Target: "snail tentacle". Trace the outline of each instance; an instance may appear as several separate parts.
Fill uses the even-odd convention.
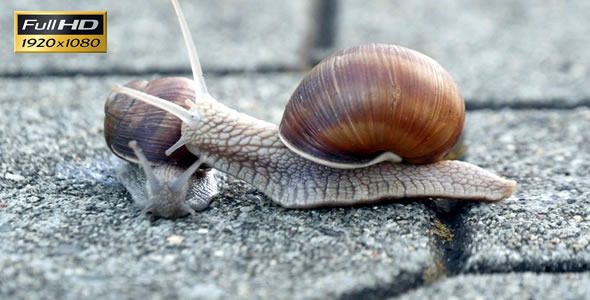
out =
[[[131,141],[128,145],[134,152],[137,157],[146,177],[145,193],[140,195],[132,193],[135,198],[143,196],[145,199],[133,199],[143,208],[141,213],[167,217],[174,217],[183,216],[188,214],[195,215],[195,210],[190,205],[195,202],[195,208],[201,210],[208,206],[211,197],[217,193],[217,186],[214,182],[213,188],[211,184],[206,182],[212,175],[203,175],[208,177],[201,179],[200,185],[204,190],[193,192],[194,186],[192,180],[195,173],[203,162],[203,159],[199,159],[188,168],[186,170],[172,165],[162,165],[152,168],[149,162],[135,141]],[[123,182],[131,192],[139,189],[135,188],[128,188],[131,180],[127,178]],[[174,178],[174,180],[167,182],[162,182],[157,178]],[[187,197],[190,190],[191,196]],[[216,190],[210,191],[211,187]]]
[[[155,175],[153,170],[149,162],[146,157],[141,150],[137,145],[137,142],[134,140],[129,143],[129,146],[134,152],[139,161],[139,164],[143,169],[147,179],[146,186],[147,192],[149,196],[148,197],[152,198],[153,193],[156,191],[161,190],[161,185],[159,181]]]
[[[165,155],[168,156],[169,156],[174,152],[185,145],[186,144],[186,140],[181,136],[178,140],[178,141],[165,151]]]
[[[186,194],[186,190],[191,176],[195,173],[204,162],[206,160],[202,156],[195,162],[179,176],[177,177],[175,181],[170,184],[170,188],[172,192],[178,193],[182,193]]]
[[[112,90],[111,97],[113,97],[120,93],[127,95],[152,105],[157,107],[172,114],[191,127],[196,127],[200,121],[201,117],[199,113],[195,110],[188,110],[178,105],[152,95],[127,87],[119,85]]]
[[[189,57],[190,62],[195,84],[196,95],[196,99],[199,99],[209,97],[209,94],[206,85],[197,51],[193,41],[189,30],[188,25],[179,4],[177,0],[170,0],[175,10],[180,26],[183,37]]]

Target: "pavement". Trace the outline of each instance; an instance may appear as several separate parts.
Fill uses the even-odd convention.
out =
[[[112,86],[136,79],[151,79],[166,75],[191,75],[172,8],[164,0],[140,1],[47,2],[10,0],[0,3],[3,10],[108,10],[109,53],[105,54],[12,54],[12,15],[1,18],[0,79],[0,299],[175,299],[238,299],[269,298],[292,299],[417,299],[438,297],[451,299],[546,298],[580,299],[589,297],[590,249],[590,87],[587,83],[590,71],[588,2],[581,1],[460,1],[332,1],[182,1],[183,6],[199,50],[211,93],[229,106],[268,121],[279,122],[284,105],[310,65],[331,51],[364,42],[390,42],[426,52],[451,72],[462,89],[468,107],[466,126],[467,161],[519,182],[516,194],[499,204],[475,204],[439,199],[414,199],[372,206],[289,211],[276,205],[258,191],[239,180],[229,179],[209,208],[193,217],[171,220],[143,217],[114,175],[121,162],[106,149],[103,136],[103,104]]]

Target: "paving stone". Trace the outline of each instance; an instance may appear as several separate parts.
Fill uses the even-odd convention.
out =
[[[152,219],[141,216],[114,175],[118,160],[106,150],[102,135],[102,108],[107,91],[117,82],[128,82],[132,77],[77,77],[62,78],[3,79],[0,84],[0,147],[0,251],[0,298],[106,299],[169,298],[279,298],[283,299],[328,298],[370,294],[381,288],[380,295],[393,295],[438,274],[436,239],[430,232],[435,223],[435,214],[421,202],[375,206],[313,210],[283,210],[247,185],[231,180],[210,208],[193,217],[174,220]],[[276,99],[284,93],[282,87],[296,84],[301,74],[210,78],[212,93],[242,104],[246,110],[270,117],[280,104]],[[259,104],[243,104],[258,100]]]
[[[587,16],[590,6],[589,1],[568,1],[552,0],[541,3],[531,0],[514,2],[509,0],[496,1],[446,0],[434,2],[425,0],[415,1],[377,1],[345,0],[338,3],[335,50],[362,43],[376,42],[397,44],[418,50],[434,58],[447,68],[463,89],[464,96],[474,100],[468,103],[471,107],[500,106],[571,107],[581,104],[589,105],[590,87],[586,82],[590,74],[590,55],[587,49],[590,44],[590,20]]]
[[[19,10],[106,10],[108,14],[108,54],[13,54],[13,17],[5,17],[0,21],[3,46],[0,50],[0,58],[4,62],[0,67],[0,74],[25,74],[81,72],[86,73],[134,73],[149,70],[190,72],[187,55],[173,8],[168,1],[119,1],[101,0],[89,2],[85,1],[53,1],[49,2],[10,0],[0,2],[0,8],[7,12]],[[291,68],[300,66],[310,17],[310,1],[290,1],[283,3],[271,0],[225,1],[180,1],[205,69],[226,70],[272,68]]]
[[[537,274],[533,273],[516,273],[510,274],[461,275],[441,281],[425,287],[411,291],[396,299],[520,299],[586,299],[590,291],[587,283],[590,279],[590,274],[586,273]]]
[[[512,198],[500,204],[467,206],[457,222],[460,231],[454,233],[463,237],[464,252],[458,263],[462,263],[461,271],[474,272],[545,271],[581,271],[590,268],[590,171],[590,147],[588,143],[590,139],[590,111],[587,107],[574,110],[529,110],[517,111],[509,110],[472,112],[469,120],[470,146],[468,160],[478,161],[484,167],[492,168],[505,175],[518,181],[518,190]]]
[[[258,118],[279,124],[281,120],[285,106],[294,90],[306,74],[298,71],[291,73],[273,73],[262,75],[251,74],[239,75],[241,74],[217,77],[207,85],[216,99],[239,111],[247,113]]]
[[[210,208],[196,217],[172,221],[147,219],[140,216],[126,193],[113,176],[118,162],[105,148],[102,138],[102,102],[111,86],[134,79],[130,77],[57,78],[7,79],[0,82],[0,109],[3,117],[0,122],[0,234],[5,243],[0,243],[2,273],[0,294],[15,296],[49,294],[54,297],[77,298],[81,296],[114,297],[127,291],[130,298],[148,295],[175,296],[180,295],[237,296],[241,297],[287,295],[294,298],[340,296],[393,295],[441,273],[432,232],[436,219],[431,210],[419,203],[308,211],[284,210],[242,183],[232,181]],[[529,110],[473,111],[468,113],[467,126],[468,160],[520,182],[517,194],[501,204],[467,205],[458,220],[455,236],[462,239],[464,255],[459,261],[461,271],[473,272],[534,271],[580,271],[588,268],[588,172],[587,131],[590,115],[588,107],[574,110]],[[286,99],[301,77],[302,73],[212,77],[209,81],[212,93],[231,106],[265,119],[277,122]]]

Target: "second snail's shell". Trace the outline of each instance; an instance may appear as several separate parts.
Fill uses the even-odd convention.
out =
[[[329,57],[312,69],[296,89],[287,105],[280,126],[281,138],[289,148],[302,155],[329,166],[342,167],[369,164],[377,157],[390,152],[395,154],[407,162],[420,164],[438,161],[456,144],[462,132],[465,115],[465,106],[460,90],[448,72],[432,59],[418,52],[394,45],[370,44],[342,50]]]
[[[181,136],[181,120],[173,115],[153,106],[129,97],[123,94],[117,94],[109,97],[105,104],[104,134],[107,145],[114,154],[128,161],[137,163],[137,158],[128,143],[134,139],[149,161],[154,164],[167,163],[165,164],[189,165],[198,159],[183,146],[169,156],[165,156],[165,151],[177,142]],[[194,99],[195,95],[194,82],[184,77],[165,77],[150,81],[140,80],[129,82],[125,86],[150,94],[175,103],[188,109],[188,105],[185,104],[186,99]]]

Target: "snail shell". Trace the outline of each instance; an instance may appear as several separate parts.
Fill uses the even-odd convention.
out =
[[[370,44],[342,50],[327,58],[312,69],[298,86],[287,104],[279,129],[281,139],[292,151],[315,162],[337,168],[350,168],[367,166],[385,160],[404,161],[416,164],[432,163],[443,158],[457,142],[462,132],[465,115],[465,106],[461,92],[449,73],[432,59],[416,51],[394,45]]]
[[[117,94],[107,99],[105,106],[104,135],[108,146],[114,154],[127,161],[138,164],[138,160],[133,151],[129,146],[129,141],[136,140],[139,147],[150,162],[154,164],[175,164],[181,166],[187,166],[196,161],[196,157],[187,150],[184,146],[175,151],[169,156],[165,156],[165,151],[177,142],[181,136],[181,121],[176,117],[156,107],[137,100],[122,94]],[[125,86],[150,94],[175,103],[188,109],[185,99],[194,99],[195,95],[194,84],[192,80],[181,77],[165,77],[150,81],[140,80],[129,82]]]

